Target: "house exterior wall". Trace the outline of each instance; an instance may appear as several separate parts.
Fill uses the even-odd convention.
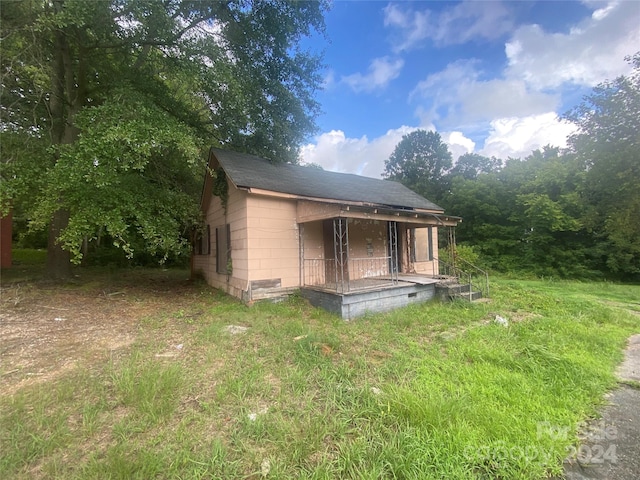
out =
[[[290,288],[300,286],[300,262],[299,233],[297,221],[297,200],[288,199],[249,194],[247,198],[246,209],[248,233],[246,247],[248,251],[247,260],[249,282],[264,281],[272,281],[272,287]]]
[[[247,290],[249,275],[247,248],[248,241],[247,236],[247,192],[236,189],[233,185],[229,184],[228,189],[229,195],[226,215],[219,197],[211,195],[205,217],[205,223],[210,226],[211,237],[209,241],[211,245],[211,254],[194,254],[193,263],[193,270],[201,273],[209,284],[241,299],[243,292]],[[226,224],[230,224],[231,256],[232,271],[230,275],[217,273],[216,256],[216,238],[215,234],[216,228],[224,229]]]
[[[380,276],[389,274],[389,266],[387,258],[380,258],[388,256],[387,223],[386,221],[356,219],[349,219],[348,229],[349,237],[349,278],[353,280],[363,278]]]
[[[302,244],[304,262],[302,275],[304,275],[303,284],[314,285],[324,284],[326,281],[326,260],[324,240],[323,221],[315,221],[306,223],[300,225],[300,232]]]
[[[325,259],[325,249],[323,239],[323,222],[320,221],[305,223],[303,227],[303,233],[304,259]]]
[[[297,221],[300,223],[304,223],[341,216],[340,215],[341,208],[339,204],[333,204],[301,200],[297,204]]]
[[[240,190],[229,182],[229,195],[226,214],[219,198],[211,194],[205,216],[206,223],[210,228],[210,254],[194,254],[193,270],[201,272],[209,284],[246,301],[262,298],[287,290],[291,290],[306,284],[323,284],[327,273],[326,261],[334,255],[328,256],[326,242],[333,240],[331,234],[328,240],[322,220],[308,221],[301,226],[297,223],[301,213],[307,217],[317,214],[325,214],[335,206],[328,204],[324,206],[288,198],[272,197]],[[389,275],[388,248],[388,222],[384,220],[348,218],[349,254],[348,276],[350,280]],[[218,274],[216,262],[216,228],[224,230],[227,223],[230,228],[231,274]],[[417,261],[405,266],[408,256],[407,230],[411,224],[398,224],[399,247],[403,249],[403,270],[432,275],[437,273],[437,261]],[[416,228],[416,249],[427,250],[427,228]],[[433,253],[437,255],[437,229],[433,227]],[[301,237],[305,263],[301,273]],[[312,283],[306,278],[310,273],[314,276]],[[301,274],[305,275],[306,282],[302,281]]]

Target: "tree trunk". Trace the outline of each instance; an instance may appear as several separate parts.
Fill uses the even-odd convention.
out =
[[[69,43],[64,29],[59,29],[54,34],[54,54],[52,60],[52,74],[51,78],[52,92],[49,102],[49,108],[51,116],[51,135],[52,145],[71,144],[78,138],[78,131],[74,124],[74,118],[84,100],[78,95],[81,93],[84,80],[74,74]],[[69,225],[70,211],[61,207],[52,215],[48,235],[47,260],[45,276],[50,279],[57,280],[69,278],[71,274],[70,252],[64,250],[57,240],[61,232]],[[64,7],[64,0],[54,0],[53,5],[54,11],[61,12]],[[57,153],[53,161],[57,162]]]
[[[53,280],[61,280],[70,278],[71,272],[70,253],[62,248],[57,242],[60,232],[68,225],[69,217],[69,211],[61,209],[54,213],[49,228],[46,271],[46,278]]]

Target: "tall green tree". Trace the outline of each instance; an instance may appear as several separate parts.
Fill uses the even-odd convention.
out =
[[[498,173],[480,174],[473,180],[458,176],[453,177],[451,181],[451,192],[443,206],[450,213],[462,217],[463,221],[457,228],[456,238],[459,244],[473,246],[482,257],[482,263],[493,268],[504,270],[514,270],[520,261],[518,249],[520,244],[523,230],[512,218],[515,205],[513,194],[510,187]]]
[[[640,52],[629,59],[633,67],[630,74],[599,85],[566,118],[577,125],[579,131],[569,139],[570,147],[567,151],[548,146],[533,152],[524,159],[508,159],[500,170],[482,171],[475,166],[487,164],[482,158],[468,156],[449,172],[450,190],[440,204],[452,213],[461,216],[466,220],[458,227],[457,241],[474,246],[489,266],[502,270],[523,270],[535,274],[571,277],[603,277],[631,280],[640,279]]]
[[[385,168],[383,176],[388,179],[398,181],[436,203],[441,200],[448,188],[446,174],[452,166],[452,156],[446,144],[442,140],[439,134],[434,131],[416,130],[402,137],[389,158],[385,162]]]
[[[476,179],[481,173],[490,173],[499,171],[502,166],[502,161],[495,157],[488,157],[475,153],[465,153],[459,157],[452,169],[450,170],[449,175],[453,177],[459,176],[463,178],[471,180]]]
[[[535,273],[546,275],[559,275],[563,277],[586,276],[591,274],[587,259],[588,251],[588,236],[582,221],[584,209],[578,193],[582,180],[582,169],[573,155],[561,154],[558,148],[545,147],[542,151],[537,149],[523,161],[525,168],[525,175],[515,180],[518,182],[515,197],[515,206],[511,219],[521,226],[521,239],[519,253],[523,266]]]
[[[640,278],[640,52],[627,59],[633,67],[631,74],[601,84],[576,108],[566,116],[580,128],[570,139],[570,146],[577,157],[582,163],[585,173],[584,184],[581,190],[582,200],[587,208],[584,220],[586,226],[598,242],[598,250],[595,254],[601,258],[604,268],[619,276]]]
[[[546,147],[533,152],[524,159],[509,159],[500,171],[489,173],[481,173],[474,179],[467,179],[462,176],[454,176],[446,209],[466,219],[458,228],[457,238],[461,243],[475,246],[488,265],[501,270],[522,270],[543,275],[557,275],[565,277],[590,275],[593,268],[588,261],[590,245],[582,220],[584,209],[578,193],[582,180],[582,169],[575,156],[562,154],[557,147]]]
[[[82,239],[94,239],[101,230],[129,255],[133,255],[132,238],[143,238],[147,249],[161,257],[185,251],[188,243],[182,234],[198,214],[190,195],[204,147],[213,144],[261,155],[276,161],[296,161],[298,145],[314,130],[318,106],[313,96],[320,83],[318,56],[300,48],[300,38],[324,29],[325,2],[181,0],[19,0],[2,4],[2,80],[0,122],[3,147],[3,209],[30,189],[29,210],[36,226],[49,225],[48,275],[58,278],[69,274],[69,254],[78,261]],[[43,145],[35,159],[30,153],[36,144]],[[37,178],[31,186],[25,179]],[[31,173],[37,164],[38,176]]]

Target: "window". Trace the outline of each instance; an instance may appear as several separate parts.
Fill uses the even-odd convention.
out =
[[[231,275],[231,253],[230,230],[230,225],[228,224],[216,228],[216,270],[218,274]]]
[[[210,226],[206,225],[204,231],[197,230],[195,233],[194,246],[194,253],[201,255],[209,255],[211,252],[211,243]]]

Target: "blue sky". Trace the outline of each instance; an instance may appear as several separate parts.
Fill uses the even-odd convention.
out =
[[[448,144],[455,158],[468,151],[501,158],[526,156],[534,149],[550,144],[563,147],[573,127],[561,121],[560,116],[577,103],[598,83],[631,71],[624,58],[640,50],[640,1],[474,1],[441,1],[335,1],[326,16],[327,39],[316,37],[308,43],[312,48],[324,50],[324,89],[316,95],[324,113],[317,119],[321,131],[302,150],[302,161],[321,164],[325,169],[379,177],[390,154],[403,135],[419,128],[437,130]]]

